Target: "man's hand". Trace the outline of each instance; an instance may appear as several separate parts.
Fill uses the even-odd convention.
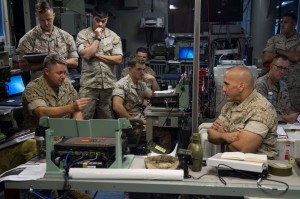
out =
[[[93,99],[90,98],[83,98],[76,100],[73,104],[73,111],[75,112],[83,110],[88,103]]]
[[[156,78],[155,77],[149,74],[146,73],[143,75],[143,79],[141,80],[148,81],[152,81]]]
[[[299,115],[299,113],[292,113],[288,115],[283,115],[282,118],[283,123],[284,122],[291,123],[292,124],[296,122]]]
[[[95,33],[97,38],[102,38],[102,36],[104,29],[100,27],[99,27],[95,29]]]
[[[213,123],[212,128],[214,129],[220,133],[225,133],[225,132],[223,123],[224,122],[219,119],[218,119]]]

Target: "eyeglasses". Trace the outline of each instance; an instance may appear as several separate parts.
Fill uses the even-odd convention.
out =
[[[275,66],[276,66],[276,70],[284,72],[288,72],[289,69],[286,67],[280,66],[275,64],[271,64]]]

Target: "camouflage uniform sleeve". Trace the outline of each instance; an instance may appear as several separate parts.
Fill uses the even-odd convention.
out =
[[[113,39],[113,44],[112,55],[123,55],[122,49],[122,45],[120,37],[116,35]]]
[[[285,82],[279,82],[281,83],[280,85],[282,89],[281,92],[281,97],[284,102],[285,102],[284,104],[285,106],[283,108],[284,111],[287,115],[291,109],[292,110],[291,100],[290,100],[288,88]],[[278,115],[277,116],[278,118]]]
[[[277,121],[275,108],[270,104],[264,103],[263,101],[259,101],[255,106],[250,107],[250,109],[251,109],[246,117],[248,118],[246,123],[244,129],[245,130],[252,132],[261,136],[264,138],[266,136],[270,129],[269,128],[274,125],[274,121]]]
[[[76,39],[76,44],[77,48],[82,44],[86,43],[87,42],[88,42],[86,35],[84,30],[83,30],[79,32]]]
[[[118,96],[124,99],[125,99],[126,96],[126,92],[124,84],[121,82],[117,82],[114,89],[112,93],[112,96]]]
[[[75,58],[79,57],[77,52],[77,48],[76,47],[75,42],[72,36],[68,34],[67,37],[69,45],[68,54],[68,58]]]
[[[267,43],[263,51],[264,52],[265,51],[272,52],[275,48],[275,37],[271,37],[267,42]]]
[[[25,99],[28,103],[28,110],[31,115],[32,115],[33,110],[34,110],[39,107],[46,107],[47,105],[45,101],[41,95],[39,94],[42,92],[32,86],[28,86],[25,90],[23,94]]]
[[[126,67],[122,70],[121,77],[122,78],[128,75],[128,67]]]
[[[24,54],[27,53],[32,52],[32,51],[31,47],[32,48],[34,44],[33,45],[34,40],[33,42],[33,37],[28,34],[28,33],[24,35],[20,40],[18,46],[16,50],[17,54],[19,54],[18,59],[21,60],[26,60],[23,57]]]
[[[263,81],[262,77],[260,78],[258,78],[255,83],[255,88],[257,91],[258,92],[262,95],[267,98],[268,94],[268,89],[266,84],[267,83]]]
[[[264,123],[257,121],[251,121],[247,122],[245,127],[244,130],[252,132],[259,135],[264,138],[267,134],[269,130],[269,129]]]

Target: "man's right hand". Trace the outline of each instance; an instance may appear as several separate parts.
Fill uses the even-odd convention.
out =
[[[292,124],[298,121],[297,120],[297,119],[299,115],[299,113],[292,113],[288,115],[283,115],[282,118],[283,122],[291,123]]]
[[[103,28],[99,27],[95,29],[95,33],[97,38],[102,38],[103,30]]]
[[[74,112],[80,111],[84,109],[87,104],[93,99],[90,98],[83,98],[76,100],[73,104],[73,108]]]

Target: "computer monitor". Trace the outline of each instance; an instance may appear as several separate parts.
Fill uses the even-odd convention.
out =
[[[194,48],[192,47],[180,47],[179,50],[179,60],[193,60],[194,56]]]
[[[18,75],[13,75],[10,77],[10,81],[5,82],[7,88],[8,94],[9,96],[13,96],[22,94],[25,88],[25,86],[23,82],[22,78],[20,74],[16,74]]]

